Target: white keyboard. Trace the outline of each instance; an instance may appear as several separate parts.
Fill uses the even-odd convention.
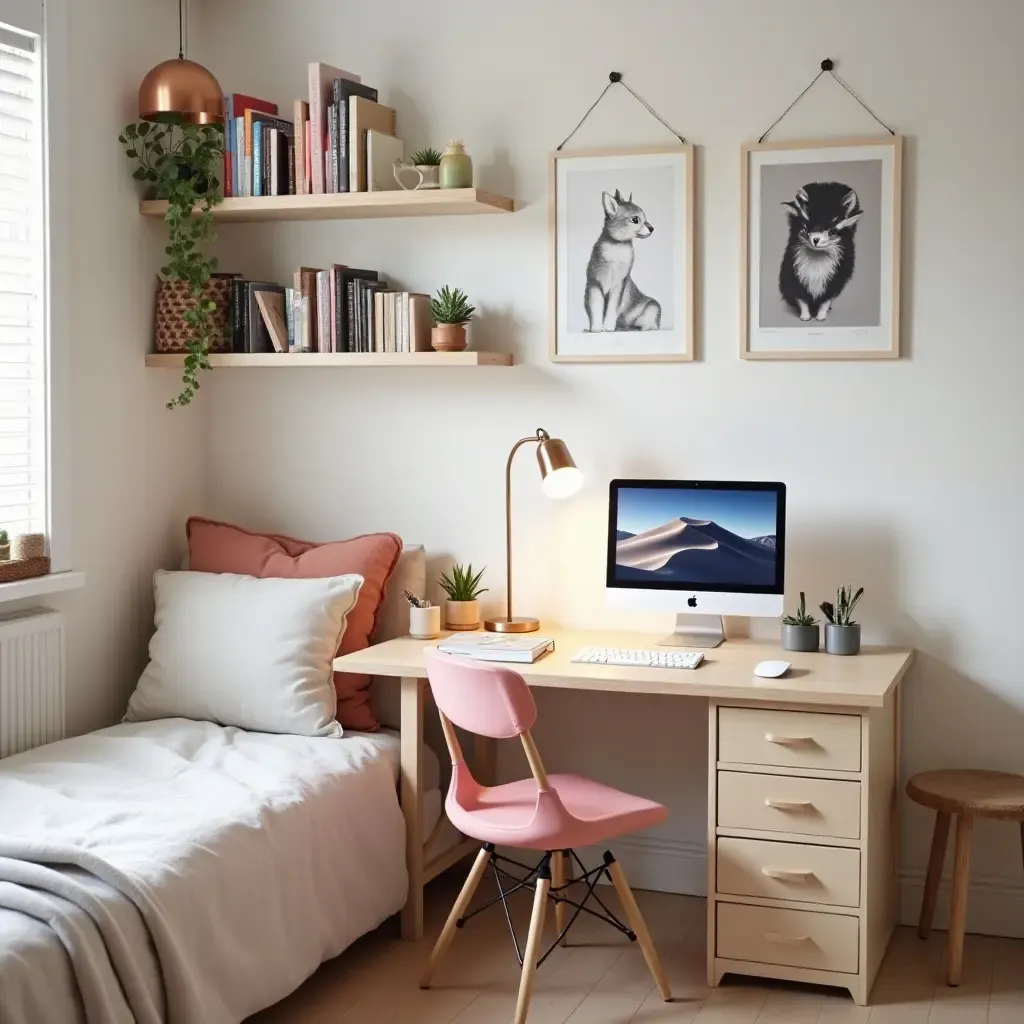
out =
[[[703,659],[703,653],[668,649],[660,650],[648,650],[593,647],[584,647],[570,659],[574,663],[632,667],[652,667],[672,669],[696,669]]]

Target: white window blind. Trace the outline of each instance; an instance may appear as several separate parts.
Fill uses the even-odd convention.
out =
[[[43,198],[43,133],[40,37],[25,31],[33,26],[0,23],[0,527],[14,533],[47,531],[47,417],[45,305],[43,291],[45,279],[45,218]]]

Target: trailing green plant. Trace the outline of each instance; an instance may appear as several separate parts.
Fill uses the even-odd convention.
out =
[[[203,294],[217,263],[216,258],[205,254],[204,248],[216,238],[211,209],[221,202],[218,177],[223,161],[223,130],[221,125],[195,125],[175,115],[157,124],[143,121],[127,125],[118,137],[128,157],[137,164],[132,177],[150,185],[156,198],[168,201],[166,217],[170,243],[164,249],[169,260],[160,270],[163,277],[186,282],[195,305],[181,316],[191,330],[184,362],[183,387],[178,396],[167,403],[169,409],[190,404],[200,387],[198,374],[210,367],[208,356],[216,335],[213,318],[215,303]]]
[[[438,582],[447,595],[449,600],[461,602],[474,600],[488,589],[479,587],[481,579],[486,568],[474,574],[472,564],[464,566],[455,563],[450,575],[443,572]]]
[[[451,289],[446,285],[439,290],[436,297],[431,299],[431,311],[437,324],[465,324],[470,320],[476,308],[469,304],[468,296],[459,288]]]
[[[429,147],[418,150],[414,153],[411,159],[413,164],[417,166],[439,166],[442,158],[442,154],[439,150]]]
[[[859,588],[854,594],[852,584],[838,587],[835,604],[827,601],[820,605],[821,610],[830,624],[840,626],[850,626],[858,624],[852,618],[853,611],[864,593],[864,587]]]
[[[783,617],[782,621],[784,625],[793,626],[812,626],[817,624],[817,619],[807,611],[806,606],[805,592],[800,592],[800,599],[796,614],[788,614]]]

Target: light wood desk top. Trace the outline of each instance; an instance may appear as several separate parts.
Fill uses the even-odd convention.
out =
[[[865,647],[859,656],[847,657],[781,651],[779,645],[745,639],[729,640],[717,648],[706,651],[703,663],[694,670],[572,664],[570,658],[586,645],[651,650],[658,637],[643,632],[583,631],[543,628],[538,635],[554,637],[556,650],[532,664],[511,665],[530,685],[574,689],[706,697],[716,699],[868,708],[883,707],[891,690],[900,682],[912,659],[912,650],[889,647]],[[335,659],[336,670],[385,676],[425,678],[424,649],[438,642],[402,637]],[[793,664],[787,676],[775,680],[754,677],[753,666],[764,660],[786,660]]]

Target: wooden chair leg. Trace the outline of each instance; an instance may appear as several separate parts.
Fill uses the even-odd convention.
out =
[[[564,887],[567,883],[566,863],[567,859],[565,851],[554,851],[552,855],[551,867],[552,875],[552,888],[556,890]],[[555,906],[555,918],[556,934],[560,935],[566,924],[568,915],[568,908],[564,903],[558,902]],[[567,938],[563,937],[558,945],[567,946]]]
[[[948,941],[948,985],[959,986],[962,970],[964,936],[969,882],[973,824],[973,819],[965,814],[958,814],[957,821],[954,866]]]
[[[541,877],[536,883],[534,900],[528,936],[523,958],[523,964],[514,1020],[514,1024],[526,1024],[543,933],[545,915],[549,892],[551,887],[551,879]]]
[[[1024,820],[1020,824],[1021,839],[1022,855],[1022,860],[1024,860]]]
[[[947,848],[951,817],[949,812],[939,811],[936,816],[919,921],[918,934],[921,939],[927,939],[931,933],[938,892]]]
[[[419,983],[421,988],[428,988],[438,968],[454,937],[458,921],[463,915],[472,899],[491,857],[491,851],[483,847],[479,852],[469,874],[434,947],[426,968]]]
[[[634,932],[650,972],[662,998],[666,1002],[671,1000],[671,993],[668,980],[649,931],[622,868],[616,860],[609,865],[609,872],[631,927]]]

